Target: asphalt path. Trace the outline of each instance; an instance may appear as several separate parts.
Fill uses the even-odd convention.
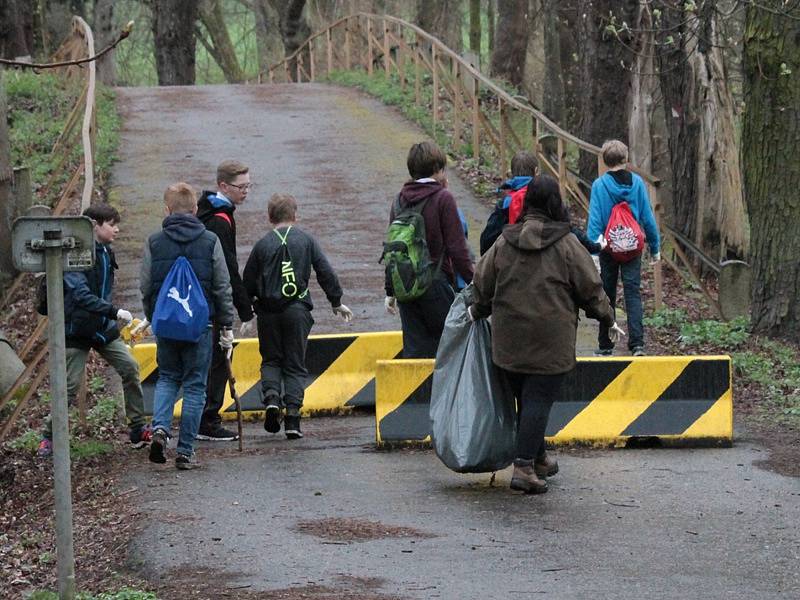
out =
[[[408,177],[405,158],[411,145],[427,138],[421,130],[409,124],[398,112],[353,89],[314,84],[290,85],[210,86],[118,89],[118,103],[123,120],[118,163],[113,167],[112,198],[122,209],[123,222],[115,247],[120,268],[116,285],[118,302],[135,313],[142,311],[138,286],[140,257],[147,235],[158,230],[164,217],[163,192],[169,184],[184,180],[199,189],[214,189],[216,164],[226,159],[238,159],[249,166],[256,186],[236,212],[240,271],[255,243],[268,232],[267,203],[273,192],[291,193],[298,199],[299,226],[317,237],[340,278],[344,291],[343,302],[353,310],[356,318],[348,325],[332,315],[330,307],[314,279],[310,289],[316,308],[314,333],[337,333],[399,329],[399,318],[384,313],[383,269],[378,263],[386,230],[390,205]],[[489,211],[450,170],[450,187],[471,228],[474,248]]]
[[[752,466],[764,453],[743,439],[730,449],[577,450],[556,452],[562,472],[550,479],[550,491],[542,496],[529,496],[509,490],[510,468],[498,474],[492,486],[489,475],[462,475],[448,471],[431,451],[374,451],[374,419],[368,416],[314,418],[305,421],[306,438],[292,443],[255,425],[247,426],[246,453],[239,456],[234,444],[204,443],[199,450],[204,469],[179,473],[172,465],[136,467],[125,484],[140,487],[139,502],[147,524],[130,549],[131,564],[157,584],[165,585],[177,574],[191,582],[213,580],[219,595],[292,589],[298,598],[317,598],[313,590],[332,589],[336,598],[362,591],[365,580],[371,583],[370,597],[471,599],[545,597],[564,599],[619,598],[785,599],[800,597],[800,484]],[[353,540],[348,527],[375,532],[375,539]]]

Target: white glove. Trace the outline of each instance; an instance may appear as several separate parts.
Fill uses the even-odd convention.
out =
[[[615,321],[609,331],[609,338],[611,342],[615,344],[619,341],[621,337],[626,336],[626,333]]]
[[[146,330],[150,324],[146,318],[141,321],[130,331],[131,337],[135,338],[139,336],[144,336]]]
[[[346,322],[350,322],[353,317],[353,313],[345,304],[341,304],[337,307],[332,307],[332,310],[335,315],[339,316]]]
[[[221,330],[220,335],[219,344],[222,349],[226,351],[226,355],[230,360],[232,353],[234,338],[234,334],[232,328],[228,327],[225,327]]]
[[[116,317],[117,319],[123,327],[131,323],[133,319],[132,315],[129,311],[122,309],[118,309]]]
[[[660,262],[661,258],[661,256],[660,251],[653,254],[651,256],[651,263],[654,264]]]
[[[603,234],[600,234],[595,242],[600,245],[600,249],[601,251],[605,249],[607,247],[608,243],[606,239]]]
[[[386,312],[393,315],[397,315],[397,303],[395,297],[387,296],[384,302]]]

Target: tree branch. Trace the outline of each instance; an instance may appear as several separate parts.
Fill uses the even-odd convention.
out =
[[[41,69],[48,69],[85,64],[97,60],[115,48],[119,43],[130,35],[134,22],[130,20],[121,31],[117,39],[101,51],[92,56],[71,61],[66,61],[54,63],[31,63],[20,61],[0,58],[0,65],[5,65],[38,70]]]

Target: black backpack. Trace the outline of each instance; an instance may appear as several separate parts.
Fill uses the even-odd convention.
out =
[[[485,227],[480,236],[480,254],[483,255],[488,251],[502,233],[503,229],[509,222],[509,208],[503,208],[504,198],[497,202],[494,210],[488,219]]]
[[[283,234],[275,228],[273,231],[281,241],[280,250],[273,254],[269,263],[265,265],[257,286],[258,292],[257,298],[260,306],[268,312],[281,312],[287,305],[296,300],[305,298],[308,293],[308,289],[300,290],[287,241],[291,227],[290,225]]]

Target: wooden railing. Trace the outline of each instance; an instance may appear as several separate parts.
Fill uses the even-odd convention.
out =
[[[540,111],[508,93],[436,38],[413,24],[392,16],[360,13],[337,20],[311,36],[293,53],[259,76],[259,81],[280,82],[314,82],[336,71],[362,69],[369,75],[382,71],[387,78],[395,77],[403,92],[412,84],[415,105],[430,105],[434,138],[438,132],[447,133],[454,148],[466,148],[474,159],[492,164],[498,172],[505,173],[513,154],[524,148],[535,153],[541,166],[558,180],[563,198],[588,213],[589,198],[569,160],[581,151],[596,156],[598,177],[605,171],[600,148],[565,131]],[[657,221],[661,230],[661,205],[658,199],[659,179],[631,165],[630,169],[640,175],[646,184]],[[654,267],[654,297],[656,309],[662,305],[662,276],[660,265]],[[668,265],[678,267],[668,259]]]
[[[81,175],[85,175],[80,207],[80,213],[90,205],[94,187],[94,157],[96,133],[95,64],[92,60],[85,69],[74,69],[73,73],[86,74],[86,81],[82,91],[68,117],[64,127],[51,150],[51,161],[55,166],[49,179],[39,193],[41,197],[47,198],[52,188],[69,165],[69,161],[73,149],[78,140],[78,123],[81,122],[80,134],[83,150],[83,158],[75,168],[52,209],[51,214],[57,216],[67,211],[77,191]],[[25,382],[36,371],[28,390],[19,401],[6,422],[0,425],[0,443],[7,436],[25,405],[29,402],[46,376],[47,345],[45,335],[47,317],[40,317],[35,328],[26,341],[19,355],[24,362],[32,353],[33,357],[15,383],[0,400],[0,411],[6,405]],[[78,47],[78,52],[90,57],[95,55],[92,30],[82,18],[75,16],[72,21],[72,33],[63,47]],[[24,284],[31,281],[27,274],[21,272],[14,280],[0,303],[0,308],[5,308]],[[77,400],[80,426],[85,428],[86,418],[86,378],[84,373]],[[82,58],[82,56],[65,57],[68,58]]]

